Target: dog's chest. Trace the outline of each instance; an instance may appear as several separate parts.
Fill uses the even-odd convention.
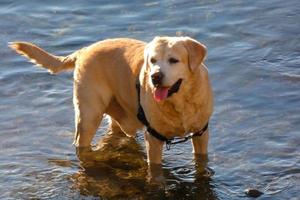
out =
[[[197,104],[193,103],[188,103],[186,104],[180,104],[176,106],[175,107],[175,108],[179,114],[179,119],[181,122],[181,127],[184,131],[183,135],[184,134],[195,132],[201,129],[204,124],[206,123],[205,120],[205,115],[203,111],[202,107]]]
[[[202,119],[202,114],[198,112],[197,106],[193,105],[194,104],[189,105],[181,104],[176,105],[172,104],[164,104],[159,110],[159,116],[152,116],[151,123],[157,130],[163,134],[168,137],[172,137],[177,136],[181,137],[186,135],[186,134],[200,130],[202,125],[206,123]]]

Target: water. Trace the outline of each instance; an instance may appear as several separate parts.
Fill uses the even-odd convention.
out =
[[[277,0],[261,1],[220,1],[216,0],[190,1],[113,1],[48,1],[31,0],[23,1],[1,0],[0,5],[0,138],[0,199],[128,199],[250,199],[243,193],[246,188],[253,187],[265,193],[257,199],[281,200],[285,199],[300,200],[300,66],[300,2],[296,0],[284,1]],[[165,189],[148,183],[142,134],[135,140],[105,136],[102,142],[103,146],[92,155],[86,156],[86,161],[79,162],[75,149],[72,145],[74,126],[72,100],[72,73],[66,73],[54,76],[41,69],[35,67],[7,48],[7,42],[18,40],[31,41],[56,54],[67,54],[101,39],[119,37],[129,37],[149,41],[156,35],[188,35],[202,41],[208,48],[207,64],[209,69],[215,96],[215,112],[210,123],[211,135],[208,160],[196,162],[191,154],[191,147],[189,143],[179,145],[164,153],[163,171],[166,182]],[[105,133],[105,121],[97,133],[97,139]]]

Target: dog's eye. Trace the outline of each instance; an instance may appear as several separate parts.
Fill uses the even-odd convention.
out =
[[[170,64],[174,64],[179,62],[179,60],[175,58],[171,58],[173,57],[169,58],[169,60],[168,60]]]
[[[154,58],[151,58],[150,61],[153,65],[154,64],[158,61]]]

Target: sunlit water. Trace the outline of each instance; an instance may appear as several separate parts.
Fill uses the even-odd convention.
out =
[[[50,1],[29,0],[23,1],[0,0],[0,143],[0,199],[82,199],[87,198],[120,199],[248,199],[244,192],[246,188],[253,187],[265,193],[258,199],[300,199],[300,20],[300,1],[296,0],[284,1],[280,0],[258,1],[220,1],[216,0],[190,1],[113,1]],[[102,147],[92,155],[86,156],[87,161],[79,162],[75,149],[72,145],[74,126],[72,100],[72,73],[66,73],[54,76],[41,69],[35,67],[7,48],[7,42],[18,40],[32,41],[53,53],[64,55],[101,39],[119,37],[129,37],[149,41],[156,35],[187,35],[202,41],[208,48],[207,64],[215,94],[215,111],[210,124],[211,134],[208,161],[194,162],[190,143],[179,145],[164,153],[163,172],[166,180],[164,188],[149,184],[142,134],[135,140],[105,136],[102,142]],[[97,138],[105,134],[105,121],[97,133]]]

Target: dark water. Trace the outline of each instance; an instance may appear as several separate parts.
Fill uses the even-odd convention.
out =
[[[294,0],[244,1],[240,0],[224,1],[213,0],[193,1],[113,1],[51,1],[27,0],[22,1],[0,0],[0,153],[0,199],[121,199],[250,199],[243,193],[246,188],[253,187],[265,193],[257,199],[281,200],[285,199],[300,200],[300,36],[300,1]],[[163,170],[166,181],[164,188],[148,184],[142,133],[136,141],[126,138],[102,137],[102,147],[92,155],[86,156],[86,161],[79,162],[75,149],[72,145],[74,127],[72,101],[72,74],[68,72],[54,77],[41,69],[37,68],[12,52],[7,47],[7,42],[18,40],[31,41],[56,54],[66,54],[101,39],[119,37],[129,37],[149,41],[156,35],[187,35],[202,41],[208,48],[207,62],[215,94],[215,111],[210,124],[211,135],[208,160],[196,162],[191,153],[191,145],[187,143],[164,152]],[[105,133],[105,121],[98,133],[98,138]],[[209,171],[214,173],[208,177]]]

